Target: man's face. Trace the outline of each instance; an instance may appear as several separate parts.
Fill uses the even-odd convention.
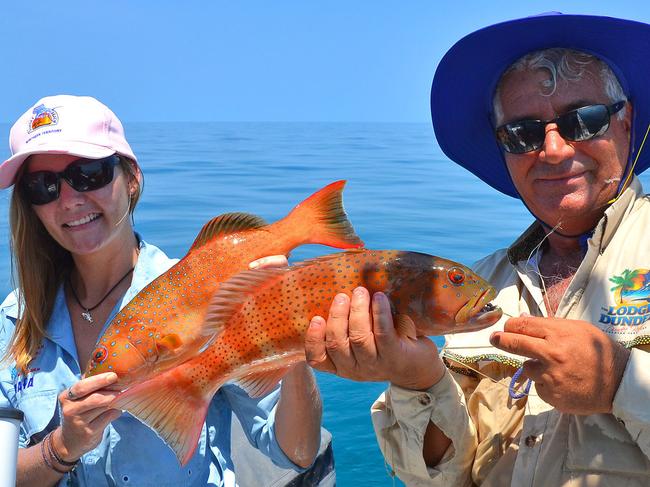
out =
[[[608,201],[614,197],[625,167],[628,155],[631,113],[632,108],[628,102],[625,109],[625,117],[621,121],[615,114],[611,117],[609,129],[602,135],[582,142],[574,142],[563,139],[557,130],[557,124],[547,124],[544,144],[539,150],[521,154],[504,153],[506,163],[516,189],[533,214],[549,225],[560,225],[558,229],[563,234],[578,234],[593,228],[604,212]],[[544,69],[509,73],[501,82],[500,99],[503,111],[503,118],[497,121],[497,125],[525,119],[551,120],[573,109],[592,104],[612,105],[605,92],[602,81],[594,65],[589,65],[581,80],[569,82],[560,79],[552,96],[544,95],[549,92],[544,83],[549,80],[549,72]]]

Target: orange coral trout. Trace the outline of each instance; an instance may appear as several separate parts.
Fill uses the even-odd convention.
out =
[[[342,248],[355,248],[363,245],[351,226],[342,205],[342,191],[346,181],[338,181],[322,189],[298,205],[283,219],[269,225],[257,216],[241,213],[224,214],[213,219],[204,226],[185,257],[139,292],[115,317],[99,339],[86,369],[85,377],[111,371],[118,375],[118,381],[110,388],[121,391],[135,382],[141,382],[158,373],[175,366],[195,356],[204,349],[221,329],[221,325],[213,321],[206,322],[205,317],[211,298],[222,282],[239,272],[248,269],[249,262],[265,256],[285,254],[298,245],[307,243],[322,244]]]
[[[128,411],[156,431],[175,452],[182,465],[190,459],[196,447],[208,406],[214,394],[226,381],[237,380],[252,398],[269,392],[293,364],[305,360],[304,339],[311,317],[315,315],[326,316],[332,300],[337,292],[351,293],[358,286],[366,286],[370,292],[383,291],[391,301],[398,332],[408,336],[439,334],[476,330],[494,324],[501,316],[501,310],[489,303],[497,295],[490,285],[466,267],[448,260],[423,254],[390,250],[380,251],[361,250],[317,258],[291,267],[246,271],[223,283],[211,302],[205,321],[221,331],[215,341],[198,356],[143,383],[135,385],[116,397],[110,407]]]

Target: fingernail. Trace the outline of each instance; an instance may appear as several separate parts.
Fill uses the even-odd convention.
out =
[[[249,263],[249,269],[254,269],[260,266],[259,262],[256,261]]]
[[[335,303],[340,304],[342,304],[346,302],[347,298],[348,297],[344,294],[338,294],[335,298]]]
[[[117,379],[118,377],[116,373],[112,372],[111,372],[107,374],[106,378],[107,382],[111,382]]]
[[[373,300],[378,303],[380,303],[385,299],[385,295],[384,294],[380,292],[376,292],[373,296]]]
[[[317,318],[313,318],[310,322],[310,328],[319,328],[321,325],[321,321]]]
[[[363,296],[364,292],[363,288],[359,287],[357,287],[353,292],[355,296]]]
[[[494,345],[497,343],[498,343],[498,332],[492,332],[489,338],[489,342]]]

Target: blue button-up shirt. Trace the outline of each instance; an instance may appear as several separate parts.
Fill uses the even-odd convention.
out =
[[[276,441],[274,430],[275,407],[279,396],[279,389],[262,398],[252,399],[235,384],[226,384],[217,392],[210,405],[196,451],[187,465],[181,467],[175,455],[152,430],[126,412],[108,426],[99,445],[84,455],[74,473],[64,476],[59,485],[102,486],[236,486],[230,447],[232,411],[237,415],[250,442],[281,467],[299,469],[285,455]],[[57,395],[82,378],[69,314],[62,286],[58,291],[52,315],[46,327],[50,338],[45,338],[37,355],[30,364],[28,375],[20,375],[13,366],[0,371],[0,407],[16,407],[26,414],[20,430],[19,446],[23,448],[35,444],[60,424]],[[161,250],[142,241],[140,253],[131,284],[123,299],[116,306],[107,322],[147,284],[174,264],[176,260],[169,259]],[[0,307],[0,352],[5,353],[19,313],[16,292],[9,295]]]

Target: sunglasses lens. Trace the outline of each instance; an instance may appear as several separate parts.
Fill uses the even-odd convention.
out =
[[[99,189],[109,184],[113,179],[115,166],[119,164],[119,158],[116,154],[103,159],[81,159],[73,162],[66,167],[64,171],[57,173],[49,171],[41,171],[24,174],[21,181],[27,193],[31,204],[40,205],[49,203],[59,198],[60,186],[60,177],[64,178],[75,191],[85,192]]]
[[[108,158],[95,160],[90,159],[77,161],[69,165],[64,172],[64,177],[76,191],[81,192],[91,191],[102,188],[111,182],[113,178],[114,169],[113,156]]]
[[[38,205],[43,205],[55,200],[59,195],[60,181],[55,173],[46,171],[28,173],[23,176],[23,185],[26,191],[31,204]]]
[[[568,140],[577,141],[584,141],[603,134],[608,129],[610,116],[606,105],[593,105],[570,111],[557,119],[557,124],[561,135]]]
[[[497,139],[505,151],[510,153],[519,154],[529,152],[537,149],[541,147],[544,141],[544,123],[536,120],[525,120],[523,121],[510,123],[499,127],[496,131]]]

